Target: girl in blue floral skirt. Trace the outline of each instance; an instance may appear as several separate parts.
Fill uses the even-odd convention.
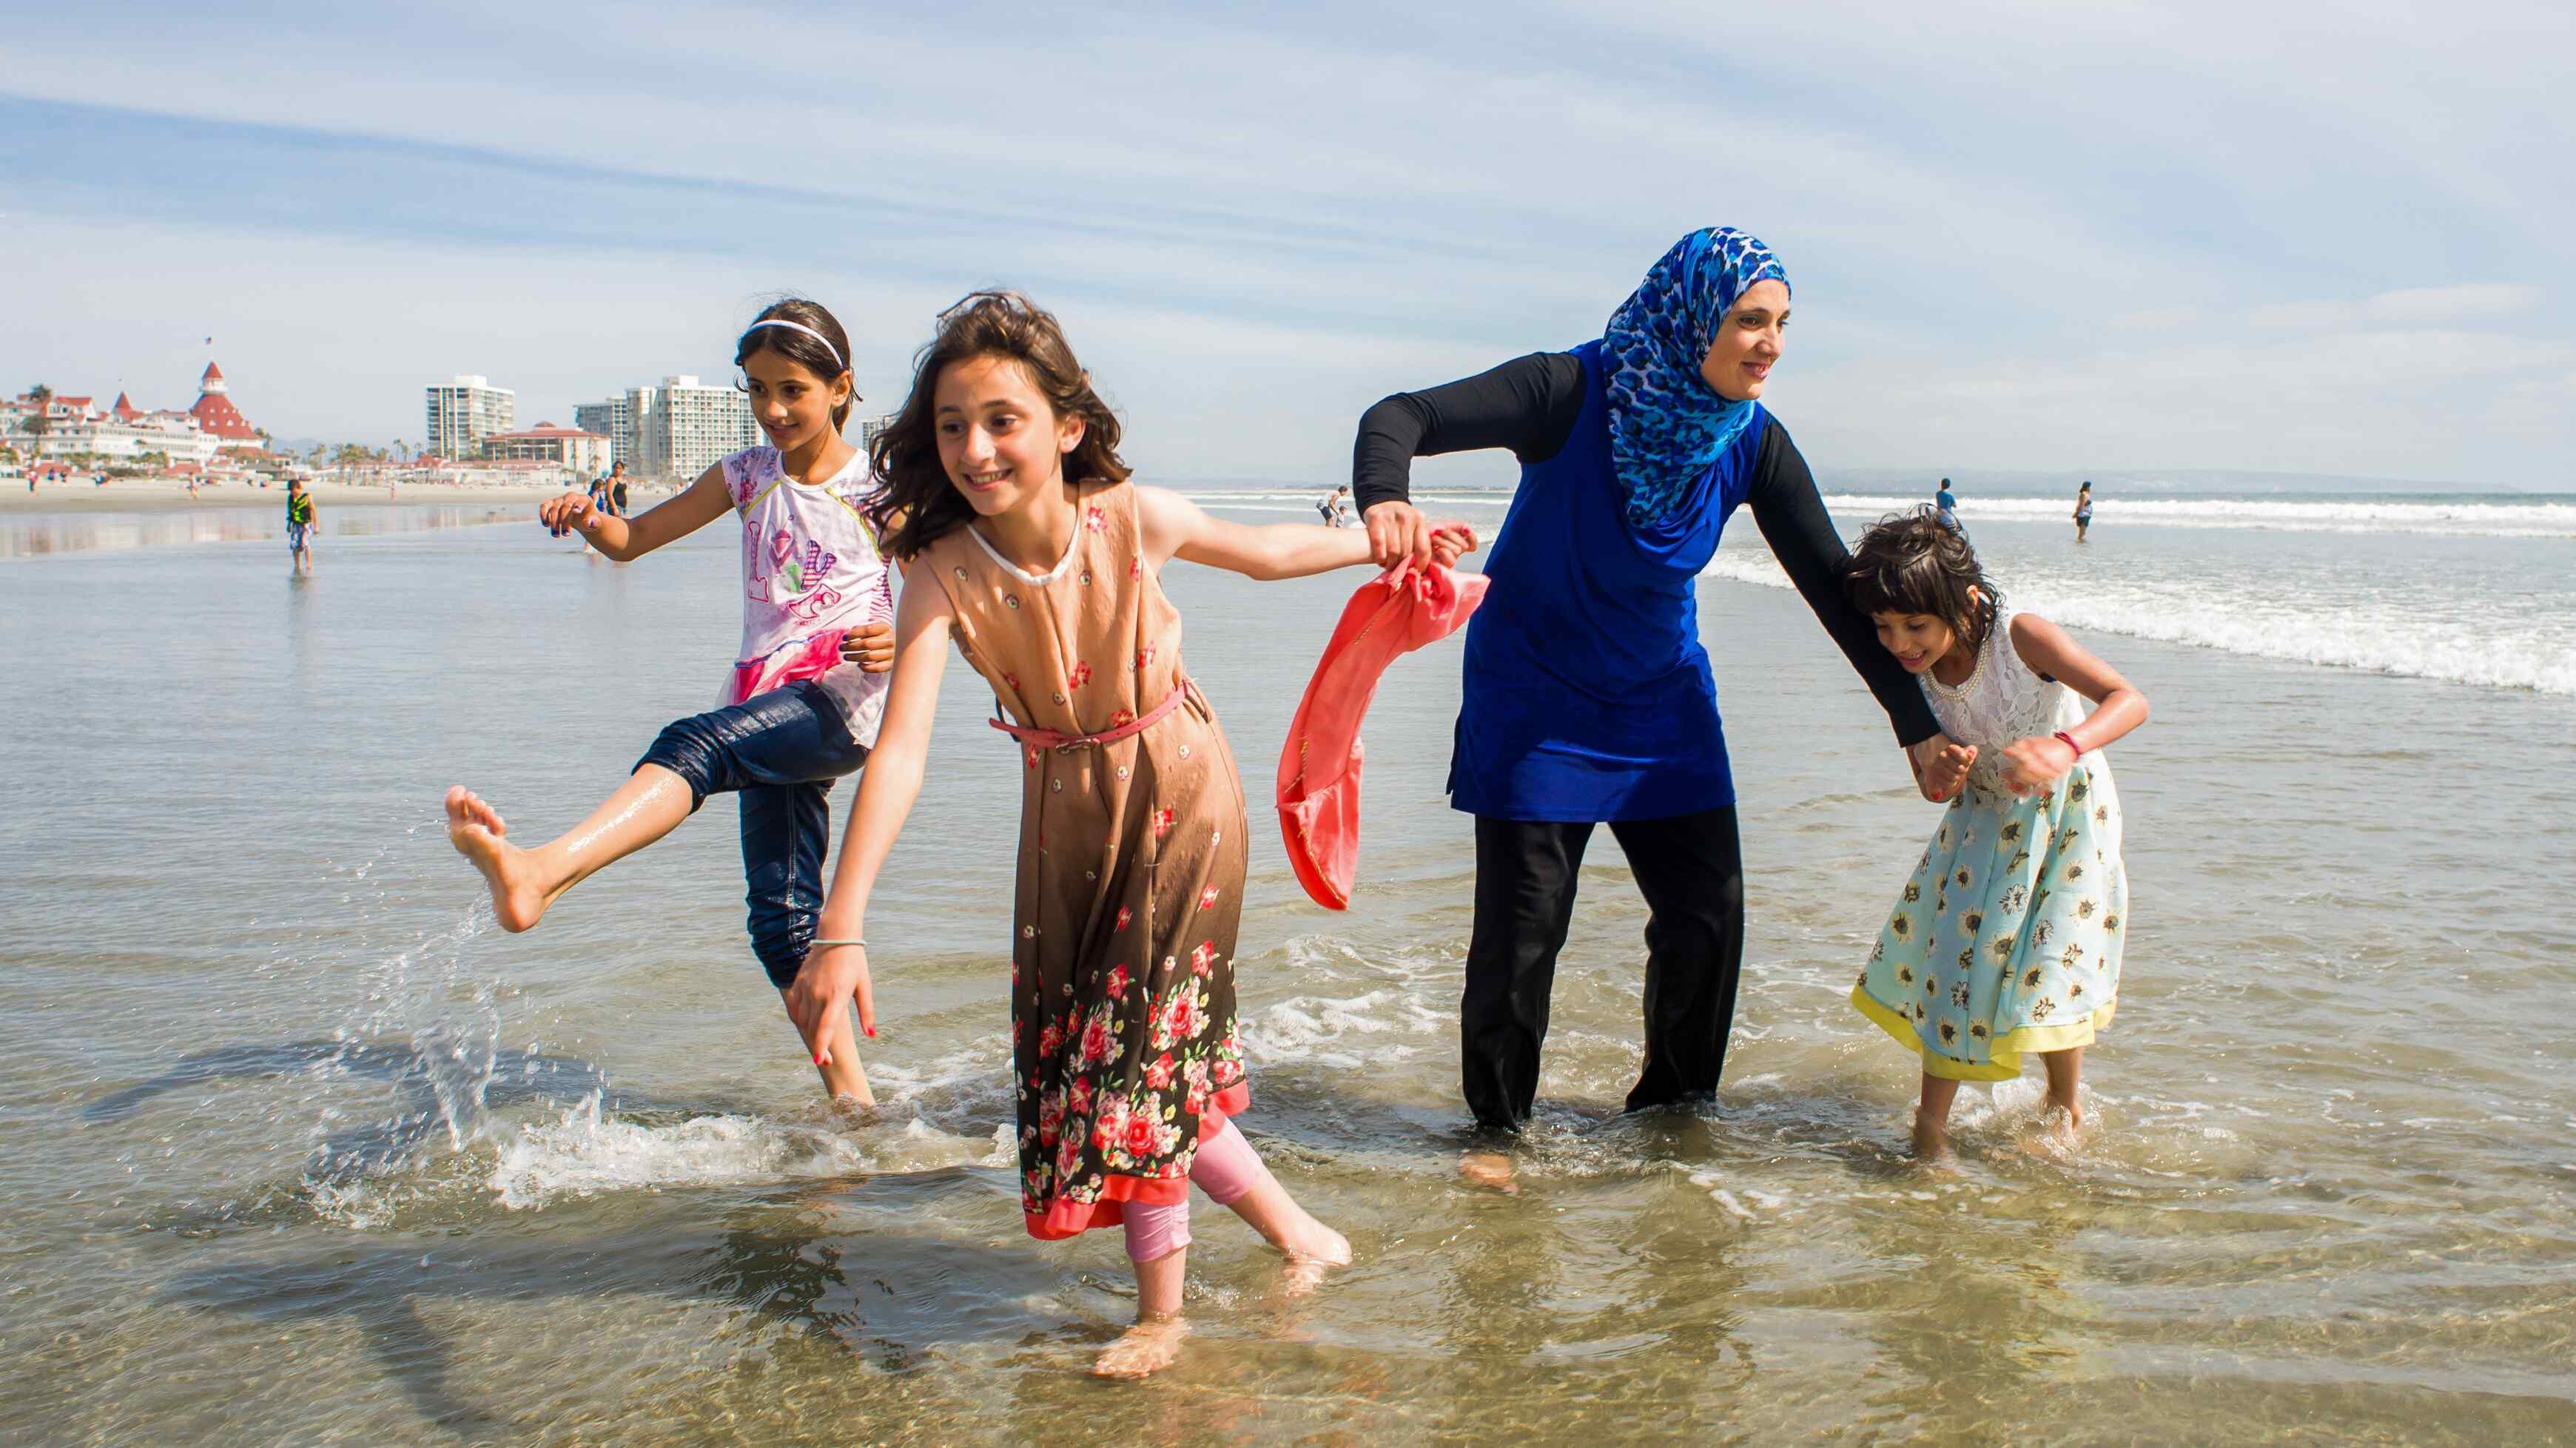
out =
[[[2006,608],[1965,538],[1925,510],[1884,520],[1859,539],[1844,578],[1855,605],[1873,618],[1879,640],[1920,683],[1952,746],[1917,776],[1926,797],[1949,806],[1870,954],[1852,997],[1855,1007],[1920,1056],[1924,1075],[1912,1143],[1918,1157],[1949,1158],[1947,1119],[1960,1082],[2013,1079],[2025,1052],[2039,1053],[2047,1073],[2052,1137],[2070,1148],[2083,1121],[2078,1086],[2084,1049],[2114,1017],[2128,912],[2120,804],[2104,749],[2147,720],[2148,701],[2118,673],[2044,618]]]

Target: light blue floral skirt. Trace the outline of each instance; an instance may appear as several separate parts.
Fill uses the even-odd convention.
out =
[[[1873,949],[1853,993],[1853,1005],[1921,1057],[1924,1072],[1942,1078],[1983,1081],[2017,1077],[2022,1055],[2089,1045],[2115,1014],[2126,919],[2126,878],[2121,856],[2122,816],[2107,760],[2088,754],[2045,796],[2018,797],[1999,788],[1991,774],[1952,801]]]

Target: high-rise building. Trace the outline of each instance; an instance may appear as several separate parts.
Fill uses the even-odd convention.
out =
[[[637,440],[634,469],[648,478],[688,481],[725,456],[761,443],[762,437],[743,393],[730,385],[703,386],[695,375],[666,376],[657,387],[630,389],[627,398]]]
[[[605,435],[611,440],[612,461],[624,463],[639,474],[645,472],[640,421],[651,417],[658,389],[640,386],[600,402],[577,404],[574,411],[576,425],[584,430]]]
[[[485,376],[459,374],[449,383],[427,386],[423,448],[426,454],[452,459],[477,457],[483,436],[511,430],[515,427],[515,394],[511,389],[493,387]]]

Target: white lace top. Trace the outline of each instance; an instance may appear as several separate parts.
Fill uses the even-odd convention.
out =
[[[815,678],[841,709],[857,744],[873,748],[881,721],[890,674],[868,674],[840,659],[844,635],[869,621],[891,621],[894,611],[891,573],[861,513],[870,493],[866,452],[859,451],[826,483],[811,486],[785,476],[778,450],[763,445],[732,455],[721,465],[742,528],[741,551],[745,591],[742,644],[718,703],[730,705],[792,682]]]
[[[2066,684],[2041,677],[2024,663],[2010,640],[2012,611],[2000,611],[1968,679],[1956,687],[1944,685],[1929,670],[1918,677],[1936,717],[1948,737],[1979,750],[1969,775],[1969,787],[2000,791],[2003,750],[2012,743],[2026,737],[2045,737],[2081,722],[2086,713],[2079,697]]]

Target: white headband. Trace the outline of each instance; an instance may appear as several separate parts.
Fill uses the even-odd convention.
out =
[[[823,344],[841,370],[848,371],[848,366],[830,340],[817,330],[797,322],[778,318],[755,321],[746,331],[746,335],[750,331],[766,327],[777,327],[791,329],[812,337]]]

